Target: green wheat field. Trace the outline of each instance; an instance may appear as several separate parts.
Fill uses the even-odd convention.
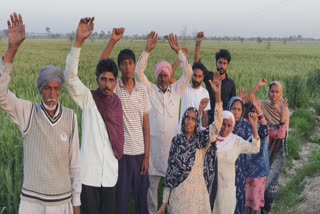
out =
[[[238,93],[240,87],[249,90],[253,88],[260,78],[265,77],[269,81],[278,80],[288,87],[284,92],[284,97],[289,98],[291,108],[308,105],[309,100],[319,96],[319,75],[315,76],[320,68],[320,42],[288,42],[284,44],[280,42],[263,42],[259,44],[254,41],[214,41],[203,41],[201,48],[201,60],[211,72],[215,67],[214,55],[221,48],[227,49],[231,52],[232,58],[227,74],[235,81]],[[15,59],[9,87],[19,98],[29,100],[33,102],[40,102],[40,97],[36,87],[37,74],[40,69],[50,64],[58,66],[64,70],[66,59],[72,45],[71,41],[63,40],[30,40],[26,39],[20,48]],[[23,159],[21,134],[16,126],[11,120],[8,114],[0,110],[0,213],[18,213],[18,209],[23,175]],[[107,42],[106,40],[96,40],[94,41],[87,41],[82,49],[79,67],[79,76],[86,86],[93,90],[97,87],[95,79],[95,67],[102,52]],[[146,73],[149,79],[155,82],[154,67],[157,62],[166,60],[172,64],[177,58],[176,54],[170,47],[167,41],[160,40],[150,56]],[[118,43],[110,57],[116,60],[121,49],[130,48],[135,52],[137,61],[146,46],[146,41],[133,41],[125,40]],[[74,109],[77,113],[80,133],[81,112],[63,87],[60,99],[62,105]],[[187,47],[190,51],[190,62],[193,63],[195,41],[180,41],[181,47]],[[3,38],[0,42],[0,52],[3,57],[7,48],[7,40]],[[267,100],[267,86],[257,93],[258,98]],[[181,74],[180,66],[175,75],[176,80]]]

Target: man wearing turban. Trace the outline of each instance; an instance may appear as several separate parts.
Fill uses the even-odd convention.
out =
[[[165,177],[167,168],[170,147],[172,139],[178,132],[179,108],[180,100],[188,86],[192,76],[192,69],[186,57],[181,50],[177,37],[172,34],[170,34],[168,38],[170,46],[177,54],[181,64],[183,72],[183,74],[179,80],[169,86],[169,81],[173,72],[171,66],[168,62],[160,62],[156,64],[155,69],[156,84],[151,83],[147,78],[145,74],[148,58],[152,50],[156,47],[158,36],[155,32],[151,32],[148,36],[147,47],[140,57],[135,72],[137,80],[141,83],[146,86],[149,94],[152,106],[152,109],[150,113],[150,161],[149,174],[150,186],[148,192],[148,203],[149,213],[157,213],[158,203],[158,197],[157,199],[159,182],[161,177]]]
[[[41,103],[35,103],[17,98],[8,88],[13,60],[18,49],[25,38],[25,27],[21,15],[15,13],[10,16],[11,21],[8,21],[9,35],[9,46],[7,51],[0,63],[0,108],[9,114],[13,122],[17,124],[23,136],[24,164],[24,175],[19,212],[21,214],[64,213],[70,213],[80,214],[80,194],[81,190],[79,148],[78,127],[76,114],[70,109],[62,107],[59,102],[59,98],[64,80],[63,74],[60,68],[52,65],[50,65],[40,70],[37,82],[37,87],[42,99]]]

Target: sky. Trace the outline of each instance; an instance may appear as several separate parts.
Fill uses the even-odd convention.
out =
[[[106,32],[111,31],[113,27],[125,27],[125,34],[129,35],[138,34],[147,34],[153,30],[157,31],[160,35],[166,35],[172,32],[180,35],[184,32],[188,35],[195,35],[196,32],[203,31],[208,36],[275,37],[285,37],[293,35],[301,35],[305,37],[320,38],[320,0],[219,0],[157,0],[85,0],[8,0],[1,3],[0,14],[0,30],[7,29],[6,21],[11,13],[15,11],[21,13],[23,17],[27,32],[45,33],[45,27],[50,27],[52,33],[68,33],[76,30],[79,21],[81,17],[95,16],[95,32],[100,33],[101,29]]]

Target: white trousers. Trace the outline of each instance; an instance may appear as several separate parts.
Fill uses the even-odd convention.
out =
[[[42,204],[30,202],[25,200],[21,200],[20,203],[19,210],[19,214],[73,214],[73,207],[71,203],[72,202],[70,202],[64,204],[51,206],[40,205]]]
[[[149,177],[150,185],[147,193],[147,197],[149,213],[152,214],[157,214],[158,204],[158,190],[159,184],[161,177],[162,176],[157,176],[149,175]]]

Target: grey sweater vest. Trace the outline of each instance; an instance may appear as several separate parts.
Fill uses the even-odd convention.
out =
[[[40,104],[34,104],[28,128],[25,133],[24,138],[24,179],[23,183],[22,196],[26,199],[38,200],[47,203],[53,202],[55,203],[64,202],[71,199],[71,180],[69,168],[70,161],[69,154],[71,140],[74,127],[74,114],[72,110],[62,107],[59,115],[53,120],[49,117],[47,113]]]

